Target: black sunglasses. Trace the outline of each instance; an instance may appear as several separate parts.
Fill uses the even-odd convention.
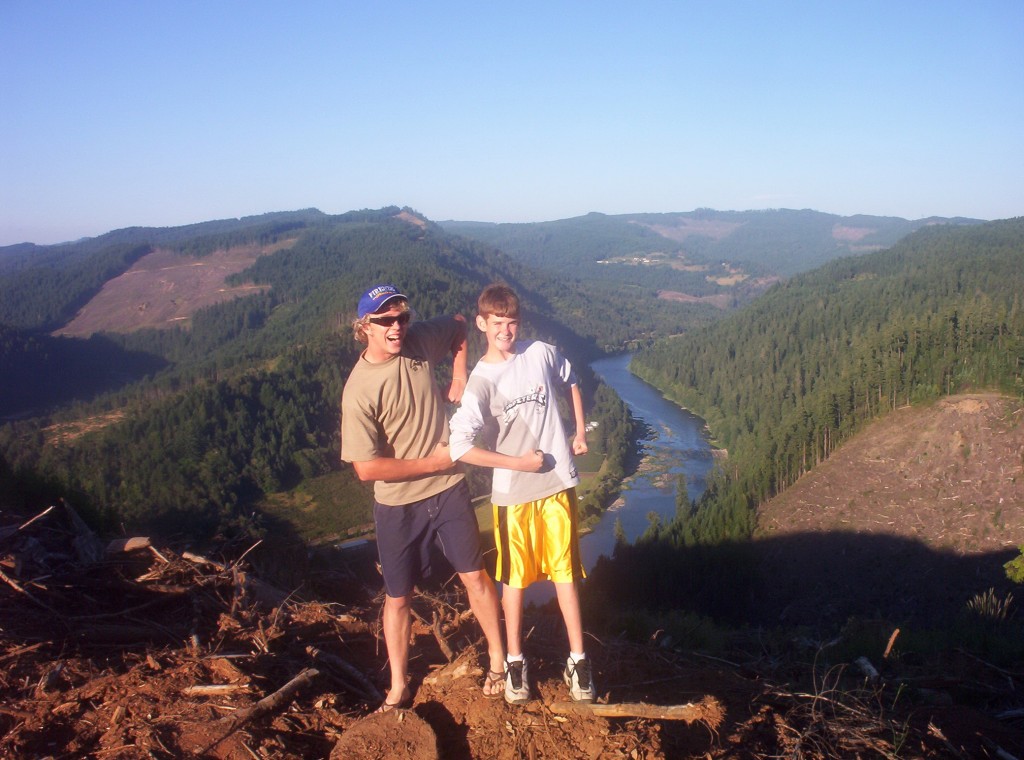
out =
[[[400,313],[402,314],[377,317],[370,317],[369,322],[386,327],[390,327],[397,323],[402,326],[407,325],[411,319],[411,314],[407,312]]]

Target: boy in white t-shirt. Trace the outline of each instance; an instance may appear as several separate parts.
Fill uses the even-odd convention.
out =
[[[583,407],[578,381],[570,365],[556,347],[539,341],[516,344],[520,317],[518,297],[510,287],[499,284],[487,286],[479,297],[476,324],[486,337],[487,350],[470,375],[460,407],[451,420],[450,453],[453,460],[494,468],[492,486],[495,537],[498,553],[495,580],[503,584],[502,597],[507,639],[505,700],[517,705],[529,701],[528,670],[522,647],[523,591],[536,580],[550,578],[554,583],[571,650],[563,675],[573,700],[590,703],[594,698],[592,671],[585,652],[577,581],[584,577],[578,542],[576,486],[579,480],[572,456],[587,453]],[[570,447],[559,412],[555,393],[569,392],[576,430]],[[493,451],[474,445],[482,431]]]

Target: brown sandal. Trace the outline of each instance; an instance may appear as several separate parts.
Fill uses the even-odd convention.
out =
[[[503,695],[505,686],[505,672],[488,671],[483,684],[482,689],[484,696],[488,698],[495,698]]]
[[[390,703],[386,700],[373,712],[378,713],[387,713],[396,710],[406,710],[412,707],[413,697],[406,689],[406,695],[403,699],[396,703]]]

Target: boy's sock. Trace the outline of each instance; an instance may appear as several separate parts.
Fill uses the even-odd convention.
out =
[[[506,658],[508,662],[520,662],[524,660],[524,655],[521,653],[516,655],[508,654]]]
[[[578,662],[586,658],[585,653],[576,653],[570,651],[569,656],[574,662]]]

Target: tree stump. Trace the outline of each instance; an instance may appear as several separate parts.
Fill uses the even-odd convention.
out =
[[[400,757],[404,760],[439,760],[436,735],[430,725],[411,710],[396,709],[385,713],[374,713],[359,721],[351,728],[344,732],[330,754],[330,760],[352,760],[357,757],[363,760],[394,760]]]

